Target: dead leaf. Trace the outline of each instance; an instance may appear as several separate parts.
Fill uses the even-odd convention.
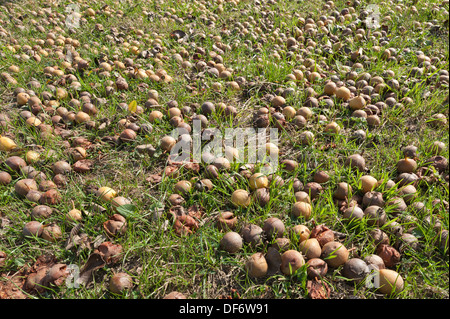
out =
[[[175,218],[180,217],[178,216],[186,215],[184,208],[180,205],[174,205],[176,206],[172,206],[169,210],[169,213]]]
[[[308,280],[307,285],[308,294],[309,294],[312,299],[328,299],[330,296],[330,291],[331,293],[329,286],[324,282],[320,280]]]
[[[182,236],[193,234],[198,228],[198,222],[192,217],[188,215],[183,215],[177,217],[174,224],[174,229],[177,235]]]
[[[174,165],[169,165],[165,167],[164,171],[164,175],[168,177],[172,177],[174,178],[178,177],[178,167]]]
[[[106,262],[108,264],[113,264],[119,261],[120,260],[123,249],[121,245],[119,244],[114,244],[110,241],[106,241],[104,242],[98,246],[97,251],[102,254],[103,258]]]
[[[189,171],[194,173],[198,173],[200,171],[200,167],[199,163],[189,162],[185,161],[179,162],[181,161],[173,161],[169,155],[168,160],[169,166],[167,167],[173,167],[172,170],[173,170],[176,168],[181,169],[179,168],[183,168]],[[165,174],[168,176],[169,176],[167,173]]]
[[[153,174],[149,175],[146,179],[146,181],[152,184],[160,183],[162,180],[162,179],[161,175],[157,174]]]
[[[126,232],[127,226],[126,218],[119,214],[113,214],[107,221],[103,223],[103,227],[106,232],[109,236],[114,237],[119,235],[123,235]]]
[[[184,168],[185,168],[190,171],[194,173],[199,173],[200,169],[200,167],[198,163],[188,162],[186,163],[184,163]]]
[[[121,244],[114,244],[108,241],[106,241],[99,245],[97,249],[90,255],[85,265],[81,269],[77,283],[84,285],[86,285],[92,280],[94,271],[98,269],[102,268],[107,265],[111,265],[117,262],[120,258],[123,250]]]
[[[92,280],[94,271],[105,266],[106,264],[100,253],[96,252],[93,252],[89,257],[86,263],[80,272],[79,277],[77,281],[79,284],[86,285]]]
[[[57,287],[63,284],[63,283],[69,274],[66,264],[61,263],[57,263],[56,257],[54,255],[46,254],[38,257],[35,263],[30,269],[23,287],[25,291],[31,292],[43,292],[48,287]]]
[[[25,274],[21,273],[16,273],[11,276],[4,274],[0,277],[0,299],[27,299],[27,295],[25,294],[23,289],[26,278]]]
[[[448,170],[448,162],[447,158],[437,155],[439,156],[434,156],[426,160],[425,165],[430,165],[436,169],[437,169],[439,173],[441,173],[447,170]]]
[[[321,246],[321,247],[326,244],[326,243],[334,240],[334,234],[332,230],[323,224],[315,226],[311,231],[310,234],[311,239],[312,238],[316,238]]]
[[[86,249],[89,250],[91,249],[90,239],[86,233],[82,233],[82,234],[74,236],[72,241],[71,242],[67,247],[66,245],[66,250],[70,249],[75,246],[76,248],[77,246],[77,254],[78,256],[81,252],[81,251]]]
[[[194,206],[189,207],[187,213],[190,216],[197,219],[201,219],[204,213],[204,208],[200,206],[196,205],[192,205]]]
[[[71,231],[68,239],[67,240],[65,249],[68,250],[74,247],[78,248],[77,249],[77,255],[79,255],[81,251],[85,250],[83,249],[91,250],[91,240],[86,233],[83,233],[79,234],[79,232],[81,228],[81,224],[77,224]]]
[[[321,145],[321,150],[324,151],[326,151],[330,149],[330,148],[333,149],[337,147],[338,146],[334,143],[328,143],[326,144],[322,146]]]
[[[85,173],[90,171],[93,164],[93,160],[85,159],[77,161],[73,165],[73,170],[76,172],[81,173]]]
[[[92,143],[86,138],[84,137],[75,137],[72,141],[72,146],[75,147],[82,147],[86,149],[90,147]]]

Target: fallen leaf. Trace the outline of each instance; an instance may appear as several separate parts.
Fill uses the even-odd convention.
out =
[[[56,256],[49,254],[45,254],[38,257],[34,265],[30,268],[24,284],[24,290],[30,293],[36,292],[40,293],[44,291],[49,287],[57,287],[63,284],[63,283],[69,274],[66,264],[61,263],[57,263]]]
[[[71,248],[76,247],[77,249],[77,255],[79,255],[81,251],[85,250],[83,249],[91,250],[91,240],[86,233],[83,233],[79,234],[79,233],[81,229],[81,224],[78,224],[74,227],[73,227],[71,231],[67,240],[65,248],[66,250],[70,250]]]
[[[23,288],[26,278],[26,276],[22,273],[16,273],[10,276],[3,273],[0,279],[0,299],[27,299],[27,295],[24,292]]]
[[[85,265],[81,269],[77,283],[81,284],[86,285],[92,280],[94,271],[98,269],[102,268],[107,265],[110,265],[115,263],[119,260],[122,253],[122,246],[118,244],[114,244],[108,241],[101,243],[98,247],[89,257]]]
[[[110,241],[106,241],[102,243],[97,247],[97,251],[101,254],[108,265],[113,264],[119,261],[120,260],[123,249],[121,245],[119,244],[114,244]]]
[[[184,208],[180,205],[174,205],[176,206],[172,206],[169,210],[169,213],[175,218],[180,217],[178,216],[186,215]]]
[[[94,271],[103,267],[107,264],[106,263],[99,252],[93,252],[89,257],[86,263],[81,270],[78,278],[77,283],[84,285],[86,285],[92,280]]]
[[[149,175],[146,179],[146,181],[153,184],[159,183],[163,180],[162,179],[161,175],[157,174],[153,174]]]
[[[103,227],[107,234],[112,237],[122,235],[126,232],[127,226],[126,218],[119,214],[113,214],[108,220],[103,223]]]
[[[307,285],[308,292],[309,296],[313,299],[328,299],[330,296],[330,289],[328,285],[324,282],[320,280],[308,280]]]
[[[88,159],[84,159],[76,162],[72,165],[74,171],[80,173],[85,173],[90,171],[93,164],[93,161]]]
[[[137,104],[136,100],[133,100],[133,101],[129,103],[128,108],[128,109],[131,113],[135,113],[137,110]]]
[[[194,233],[198,228],[198,222],[192,217],[188,215],[181,215],[176,218],[174,225],[174,229],[176,234],[180,236],[183,236],[188,235]]]
[[[192,206],[188,208],[188,210],[187,215],[200,220],[204,213],[204,208],[200,206],[196,205],[192,205]]]

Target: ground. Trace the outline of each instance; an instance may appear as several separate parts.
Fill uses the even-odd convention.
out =
[[[448,299],[448,78],[448,1],[298,1],[276,0],[246,1],[0,1],[0,136],[14,142],[1,140],[0,170],[10,175],[11,181],[0,183],[0,298],[96,298],[163,298],[175,290],[190,299],[249,298],[276,299],[316,298],[407,299]],[[245,265],[251,255],[262,252],[267,258],[276,241],[263,232],[261,244],[255,246],[245,241],[235,254],[223,250],[219,242],[228,230],[217,227],[217,219],[223,211],[230,211],[238,218],[234,231],[241,234],[248,223],[262,227],[270,216],[282,220],[290,249],[299,251],[300,238],[293,230],[296,225],[304,225],[311,231],[324,224],[349,252],[348,258],[364,258],[379,251],[380,245],[369,235],[380,229],[399,259],[388,267],[404,280],[404,287],[392,294],[382,294],[364,281],[356,282],[345,276],[343,264],[332,268],[320,280],[307,277],[307,262],[292,274],[282,273],[276,260],[269,261],[269,271],[259,278],[250,275]],[[265,203],[257,202],[257,191],[251,188],[248,177],[259,171],[263,165],[248,166],[234,161],[216,162],[218,177],[207,163],[175,163],[169,160],[170,151],[160,141],[179,127],[193,127],[194,120],[204,115],[204,129],[252,128],[277,129],[277,170],[269,176]],[[364,208],[361,176],[371,175],[378,182],[373,192],[381,197],[386,220],[374,223],[367,215],[351,222],[344,218],[344,209],[355,204]],[[34,220],[61,230],[53,241],[43,236],[23,236],[24,226]],[[17,190],[18,181],[31,177],[37,181],[39,199],[21,196]],[[291,213],[301,191],[307,191],[312,210],[310,217]],[[127,273],[132,280],[132,286],[116,294],[109,284],[116,273]],[[240,188],[250,194],[250,204],[245,207],[234,205],[231,194]],[[362,169],[351,168],[345,161],[352,154],[360,154],[366,163]],[[70,171],[61,172],[65,182],[57,183],[54,164],[60,160],[69,164]],[[121,202],[101,199],[99,187],[108,187]],[[334,195],[339,183],[347,183],[352,189],[340,200]],[[38,217],[31,210],[38,205],[50,206],[52,214]],[[348,97],[326,92],[329,84],[348,89]],[[67,213],[75,208],[82,212],[80,221],[69,221]],[[175,197],[179,181],[191,183],[188,191]],[[417,165],[402,172],[398,165],[405,158]],[[47,275],[37,286],[31,281],[40,269]],[[56,278],[48,278],[47,270],[65,266]],[[364,103],[356,112],[351,99],[363,96]],[[82,284],[73,287],[69,281],[81,274]],[[20,157],[19,167],[10,164],[11,157]],[[401,198],[406,207],[395,206],[392,200]],[[57,189],[49,198],[41,195],[50,189]],[[410,235],[418,244],[404,245]],[[30,166],[44,175],[29,174]],[[183,220],[192,222],[187,234]],[[305,143],[305,131],[314,138]],[[414,146],[413,154],[405,152],[407,146]],[[412,188],[401,184],[408,177]],[[280,248],[275,255],[279,257],[287,248]],[[210,190],[199,181],[213,184]],[[68,268],[80,271],[69,276]],[[431,147],[439,141],[443,149]]]

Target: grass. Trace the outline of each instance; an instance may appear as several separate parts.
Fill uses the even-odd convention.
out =
[[[84,137],[93,143],[88,156],[95,163],[91,171],[85,174],[70,173],[67,187],[60,189],[63,201],[53,207],[55,213],[44,222],[60,225],[63,239],[52,244],[41,238],[22,238],[23,223],[31,220],[30,211],[35,204],[20,197],[14,192],[14,184],[24,176],[15,173],[10,184],[0,186],[0,215],[5,224],[0,224],[0,248],[8,257],[0,270],[2,274],[10,275],[33,265],[39,256],[46,253],[53,254],[58,262],[83,266],[94,249],[65,249],[65,241],[74,224],[66,221],[65,214],[74,206],[84,211],[82,230],[92,240],[110,240],[122,246],[124,253],[118,263],[96,270],[92,284],[75,289],[63,286],[27,297],[48,299],[161,298],[173,290],[179,291],[192,298],[218,298],[230,296],[236,290],[241,298],[268,298],[285,299],[308,298],[306,265],[291,276],[276,274],[257,279],[249,277],[244,268],[245,261],[254,252],[266,252],[270,243],[256,247],[245,245],[238,253],[231,255],[218,249],[223,233],[215,227],[215,219],[220,211],[230,210],[239,218],[238,231],[247,223],[262,225],[266,218],[275,216],[283,220],[287,229],[299,224],[311,227],[321,223],[346,236],[341,240],[355,258],[375,253],[376,247],[367,234],[376,227],[363,220],[349,223],[343,220],[333,197],[335,186],[342,181],[348,182],[356,194],[360,176],[369,174],[380,180],[396,179],[396,162],[403,157],[402,148],[410,143],[418,146],[419,166],[431,156],[428,145],[437,140],[449,145],[447,127],[433,127],[429,123],[432,114],[443,113],[448,119],[447,84],[437,88],[439,71],[448,69],[448,42],[430,32],[425,24],[433,19],[442,24],[449,14],[435,9],[438,2],[415,1],[419,12],[410,19],[409,3],[401,10],[395,10],[393,2],[380,6],[382,19],[390,15],[391,21],[387,21],[389,44],[380,45],[380,36],[353,42],[344,37],[342,41],[353,52],[361,48],[371,61],[364,64],[364,71],[381,77],[387,69],[409,90],[405,95],[395,92],[397,99],[408,95],[414,102],[404,108],[388,108],[383,111],[380,127],[369,127],[366,120],[351,117],[351,111],[340,101],[333,98],[334,106],[312,108],[315,117],[322,114],[338,123],[341,129],[337,135],[322,132],[326,124],[312,120],[301,130],[289,124],[279,131],[280,159],[296,159],[299,164],[295,171],[278,170],[276,174],[286,181],[282,187],[270,187],[270,202],[263,207],[253,201],[247,209],[233,207],[230,198],[234,190],[240,188],[250,190],[236,163],[228,174],[220,174],[211,192],[193,190],[185,198],[184,209],[197,205],[203,208],[202,226],[192,235],[180,238],[174,231],[172,221],[167,215],[170,207],[168,200],[177,181],[206,178],[204,162],[199,174],[183,167],[176,178],[164,176],[164,169],[168,166],[167,157],[159,147],[160,137],[172,131],[165,106],[174,99],[181,108],[189,105],[195,113],[204,101],[223,102],[236,108],[237,114],[234,118],[213,113],[207,126],[224,130],[231,127],[252,127],[252,115],[258,107],[269,105],[266,94],[276,94],[277,89],[294,87],[294,94],[285,99],[297,110],[304,105],[309,87],[319,95],[323,93],[324,81],[335,74],[345,81],[350,55],[340,51],[327,56],[321,51],[332,35],[315,36],[316,47],[310,52],[300,50],[289,58],[284,40],[290,36],[300,20],[334,15],[323,8],[323,2],[262,1],[259,7],[245,1],[238,2],[145,1],[137,5],[132,1],[78,1],[82,13],[89,7],[99,11],[94,18],[86,17],[72,35],[64,27],[65,18],[33,14],[48,6],[59,14],[65,14],[68,1],[29,1],[0,5],[1,25],[9,34],[0,38],[0,71],[5,72],[10,65],[19,65],[21,72],[14,75],[17,85],[0,82],[1,112],[12,118],[7,127],[0,127],[0,134],[13,138],[19,146],[19,157],[36,144],[44,149],[43,158],[35,165],[48,176],[52,176],[51,165],[57,159],[70,160],[62,143],[73,139],[59,136],[44,138],[37,129],[26,127],[18,112],[28,108],[15,106],[14,89],[26,86],[32,78],[43,85],[33,90],[38,95],[51,90],[57,78],[44,75],[44,67],[59,65],[63,62],[51,53],[38,61],[21,57],[24,44],[32,47],[50,32],[80,41],[77,52],[91,64],[86,73],[73,72],[81,84],[79,92],[66,86],[71,98],[59,102],[70,111],[79,111],[68,103],[85,91],[96,97],[106,99],[106,103],[98,105],[99,113],[95,120],[108,119],[111,123],[103,130],[87,129],[82,125],[69,125],[74,136]],[[448,200],[448,182],[441,181],[419,188],[416,200],[425,203],[427,211],[414,216],[409,207],[406,215],[416,217],[404,220],[388,214],[389,222],[396,221],[416,235],[420,242],[420,249],[402,252],[402,261],[395,268],[405,280],[405,289],[396,295],[383,298],[415,299],[419,298],[448,299],[448,253],[436,248],[436,231],[425,221],[427,217],[439,220],[443,228],[448,230],[448,210],[431,202],[435,199]],[[233,81],[240,75],[254,84],[239,91],[228,89],[226,80],[183,69],[170,57],[184,48],[192,55],[199,46],[205,50],[207,62],[216,44],[212,36],[221,36],[221,41],[230,47],[221,54],[225,66],[233,70]],[[119,108],[119,103],[129,103],[134,100],[143,107],[150,89],[157,90],[160,96],[158,109],[165,115],[162,121],[152,123],[152,132],[141,134],[131,143],[112,145],[104,139],[121,133],[118,120],[129,117],[141,124],[150,122],[148,108],[136,117]],[[87,191],[90,186],[110,186],[121,196],[132,199],[133,209],[126,213],[128,226],[125,236],[108,238],[101,225],[114,213],[111,204],[102,202]],[[333,172],[329,181],[323,184],[323,192],[313,203],[312,219],[294,218],[289,214],[295,199],[292,185],[294,176],[306,185],[318,169]],[[124,70],[114,70],[108,79],[93,70],[102,52],[112,59],[115,54],[120,61],[130,58],[141,67],[155,71],[163,67],[175,80],[168,84],[130,77]],[[324,279],[331,289],[331,298],[382,298],[380,294],[362,284],[354,284],[341,275],[341,268],[331,270]],[[306,58],[311,58],[325,76],[316,83],[286,81],[286,76],[300,67]],[[118,296],[108,291],[109,278],[116,272],[125,272],[131,275],[135,284],[133,289]],[[434,70],[411,78],[412,67],[418,65],[416,50],[441,60]],[[152,49],[155,39],[160,39],[163,47],[162,58],[140,59],[125,49],[124,42],[144,50]],[[364,154],[368,171],[356,172],[343,165],[345,157],[356,152]],[[126,79],[130,89],[107,96],[105,88],[120,75]],[[174,29],[203,34],[188,43],[178,43],[169,36]],[[400,61],[385,61],[380,57],[385,48],[392,48],[404,53]],[[299,135],[307,129],[315,135],[315,141],[310,147],[299,144]],[[140,154],[134,149],[137,145],[150,143],[157,148],[153,156]],[[351,21],[336,21],[332,34],[339,36]],[[349,137],[359,128],[368,134],[363,142]],[[10,11],[16,17],[25,28],[12,28],[9,21]],[[106,5],[121,12],[107,16],[101,9]],[[385,201],[399,194],[382,188]],[[162,181],[154,183],[147,181],[152,174],[162,175]],[[93,202],[105,208],[105,212],[93,212]],[[337,12],[346,7],[345,1],[336,0]],[[42,25],[46,32],[39,32],[32,24],[33,20]],[[216,81],[223,85],[219,93],[211,88]],[[299,239],[291,236],[291,247],[296,249]],[[94,31],[95,24],[103,24],[104,31]],[[122,37],[123,43],[115,43],[111,36]],[[0,152],[2,162],[12,154]],[[421,23],[421,29],[412,26],[413,20]],[[7,46],[15,42],[20,46],[16,49]],[[368,4],[363,0],[358,12]],[[442,155],[448,159],[448,146]],[[177,17],[183,19],[183,23],[174,22]],[[389,224],[380,227],[387,232]],[[390,235],[391,243],[397,240]]]

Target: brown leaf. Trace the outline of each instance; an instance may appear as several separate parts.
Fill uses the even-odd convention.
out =
[[[160,183],[162,180],[162,179],[161,175],[157,174],[153,174],[149,175],[146,179],[146,181],[152,184]]]
[[[45,286],[49,286],[53,285],[58,286],[62,285],[65,280],[69,274],[66,264],[58,263],[49,268],[46,275],[43,280],[44,287]]]
[[[233,230],[236,226],[237,222],[237,218],[233,213],[229,211],[224,211],[226,212],[220,212],[216,220],[216,226],[217,226],[219,230]]]
[[[146,92],[148,89],[149,85],[146,83],[140,83],[137,87],[137,89],[141,92]]]
[[[114,264],[119,260],[122,253],[122,246],[118,244],[114,244],[108,241],[106,241],[99,245],[97,249],[90,255],[86,263],[82,268],[80,272],[79,278],[77,282],[84,285],[88,284],[92,280],[94,271],[108,265]]]
[[[164,175],[168,177],[178,177],[178,167],[174,165],[169,165],[165,167],[164,171]]]
[[[200,167],[198,163],[197,163],[187,162],[189,163],[184,163],[184,167],[188,170],[194,173],[199,173],[200,169]]]
[[[91,241],[87,234],[86,233],[82,233],[82,234],[74,236],[71,242],[67,247],[66,245],[66,251],[74,246],[78,247],[77,252],[77,256],[82,250],[86,249],[90,250],[91,248]]]
[[[103,223],[103,226],[105,230],[108,235],[114,237],[114,236],[123,235],[126,231],[127,227],[127,223],[125,218],[122,215],[118,214],[113,214],[107,221]]]
[[[27,296],[22,289],[25,283],[26,277],[23,273],[17,273],[11,276],[3,274],[0,279],[0,299],[27,299]]]
[[[192,205],[192,206],[188,208],[188,210],[187,214],[192,217],[197,219],[201,219],[201,218],[204,213],[204,208],[200,206],[194,205]]]
[[[80,173],[85,173],[90,171],[93,164],[93,160],[85,159],[75,162],[72,166],[74,171]]]
[[[102,256],[103,255],[98,252],[93,252],[89,257],[86,263],[81,270],[79,275],[78,282],[80,284],[86,285],[92,280],[93,274],[94,271],[105,266],[107,264],[106,263]]]
[[[82,147],[86,149],[92,144],[87,138],[83,137],[77,137],[72,140],[72,146],[75,147]]]
[[[181,162],[177,161],[173,161],[169,155],[168,160],[169,165],[166,167],[171,167],[170,171],[175,171],[178,169],[182,168],[182,167],[187,170],[194,173],[198,173],[200,170],[200,166],[198,163],[190,162],[184,162],[186,161]],[[169,176],[168,174],[165,175]]]
[[[91,240],[86,233],[79,234],[79,232],[81,228],[81,224],[77,224],[70,232],[69,237],[67,240],[65,249],[68,250],[74,247],[77,247],[77,256],[82,250],[86,249],[91,250]]]
[[[57,263],[56,259],[54,255],[42,255],[38,257],[35,263],[30,269],[23,287],[25,291],[32,292],[42,292],[48,287],[55,287],[62,285],[65,280],[69,274],[66,264]]]
[[[40,204],[44,205],[48,204],[49,205],[56,205],[60,203],[62,199],[62,197],[61,195],[57,189],[50,189],[42,194],[39,201]]]
[[[73,134],[74,134],[72,130],[70,130],[59,128],[55,128],[54,132],[55,134],[60,136],[64,139],[66,139],[73,136]]]
[[[169,213],[175,218],[180,217],[178,216],[186,215],[184,208],[180,205],[174,205],[176,206],[172,206],[169,210]]]
[[[308,280],[307,285],[307,289],[309,294],[312,299],[328,299],[330,296],[330,292],[331,292],[329,287],[328,284],[320,280]]]
[[[441,156],[437,155],[439,156],[434,156],[426,160],[425,166],[426,165],[430,165],[437,169],[440,173],[444,172],[444,171],[448,170],[448,161],[445,157]]]
[[[389,245],[385,244],[382,244],[377,247],[376,254],[382,258],[386,267],[390,268],[393,267],[400,262],[401,256],[400,252],[399,252],[393,247]]]
[[[43,267],[34,272],[29,274],[26,280],[24,287],[25,290],[29,292],[43,292],[45,288],[44,285],[44,279],[47,273],[48,269],[48,267]]]
[[[174,229],[176,233],[180,236],[183,236],[191,234],[195,232],[198,228],[198,222],[192,217],[188,215],[183,215],[177,217],[174,224]]]
[[[310,233],[310,237],[312,238],[316,238],[322,248],[326,243],[334,240],[334,235],[333,231],[326,226],[322,224],[323,225],[318,225],[313,228]]]
[[[44,254],[46,255],[40,255],[37,259],[35,263],[32,267],[32,271],[36,271],[41,268],[44,267],[49,267],[56,263],[56,258],[54,255],[48,254]]]
[[[321,145],[321,150],[324,151],[326,151],[330,149],[331,148],[333,149],[337,147],[338,146],[334,143],[328,143],[326,144],[322,146]]]
[[[113,244],[112,242],[106,241],[104,242],[98,246],[97,250],[103,257],[107,264],[113,264],[117,262],[120,258],[123,250],[122,246],[119,244]]]

